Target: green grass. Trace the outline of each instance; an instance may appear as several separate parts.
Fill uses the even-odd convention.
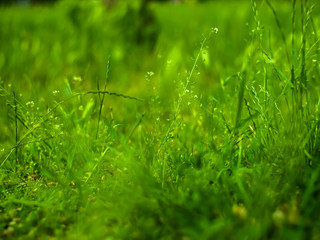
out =
[[[124,1],[108,9],[97,1],[92,3],[63,1],[51,6],[36,6],[25,8],[16,6],[0,8],[0,123],[0,238],[7,239],[289,239],[320,239],[320,163],[319,83],[320,75],[319,41],[320,7],[318,1],[249,1],[211,2],[200,4],[150,4],[150,13],[139,14],[140,5],[130,1]],[[151,24],[145,24],[144,16],[149,17]]]

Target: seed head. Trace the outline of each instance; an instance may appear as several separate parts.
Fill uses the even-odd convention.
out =
[[[32,101],[30,101],[26,103],[26,107],[27,106],[31,108],[35,107],[34,106],[34,102]]]
[[[215,33],[216,34],[217,34],[219,29],[216,27],[215,28],[211,28],[211,31]]]

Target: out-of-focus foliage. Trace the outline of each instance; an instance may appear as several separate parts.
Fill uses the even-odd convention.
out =
[[[318,1],[187,1],[174,1],[120,0],[116,1],[58,1],[52,4],[33,3],[28,5],[15,3],[0,9],[0,238],[11,239],[272,239],[319,239],[320,163],[319,39],[320,11]]]

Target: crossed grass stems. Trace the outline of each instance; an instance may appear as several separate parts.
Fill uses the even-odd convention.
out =
[[[99,124],[100,126],[102,108],[105,95],[115,96],[128,99],[143,102],[143,99],[114,92],[107,91],[105,86],[104,90],[99,90],[89,91],[73,94],[73,95],[62,100],[55,104],[55,106],[50,109],[48,109],[47,113],[42,116],[38,122],[33,124],[32,126],[28,126],[28,124],[21,115],[18,110],[21,106],[23,109],[23,105],[16,96],[15,92],[10,93],[1,85],[0,90],[8,96],[11,96],[13,100],[13,104],[8,103],[8,105],[14,112],[15,134],[15,146],[11,147],[12,148],[6,150],[4,154],[4,159],[1,164],[0,168],[2,167],[14,152],[16,152],[16,162],[17,160],[17,156],[18,148],[22,146],[34,143],[42,142],[51,148],[47,142],[47,140],[54,138],[56,136],[51,136],[30,141],[23,142],[29,136],[34,134],[35,130],[39,128],[47,121],[52,117],[52,113],[59,107],[72,99],[80,96],[93,95],[98,95],[100,101],[98,122],[97,129],[96,138],[98,138]],[[27,132],[19,139],[18,132],[18,121],[27,129]],[[109,66],[109,59],[108,64]]]

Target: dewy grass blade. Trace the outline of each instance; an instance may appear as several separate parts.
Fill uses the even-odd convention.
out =
[[[87,183],[89,181],[96,169],[99,165],[103,159],[105,155],[109,150],[109,147],[106,147],[106,148],[99,158],[97,162],[94,166],[89,175],[85,181]]]
[[[272,12],[274,16],[276,23],[281,34],[282,40],[285,47],[286,55],[288,63],[290,64],[290,60],[288,51],[287,47],[287,43],[285,35],[278,16],[275,10],[271,4],[269,0],[266,0],[267,5],[268,5]]]
[[[187,77],[185,85],[184,85],[182,94],[180,94],[177,105],[173,114],[173,119],[171,120],[168,128],[165,135],[162,140],[160,146],[158,150],[158,155],[162,150],[163,146],[165,145],[169,138],[171,132],[180,112],[182,102],[190,84],[191,80],[193,76],[199,60],[206,43],[212,37],[213,33],[217,34],[218,32],[218,28],[211,28],[209,32],[204,38],[201,43],[199,50],[196,57],[194,61],[190,72]],[[164,161],[162,171],[162,187],[164,187],[165,175],[167,165],[166,162],[166,157],[164,157]]]
[[[100,123],[101,117],[102,109],[104,101],[105,95],[104,93],[101,99],[100,94],[99,92],[100,107],[99,105],[99,113],[97,126],[96,137],[98,140],[99,130]],[[110,64],[110,55],[108,58],[107,65],[107,69],[105,78],[105,82],[103,91],[106,91],[108,82],[109,80]],[[97,81],[98,92],[99,90],[100,92],[99,85],[99,81]]]

